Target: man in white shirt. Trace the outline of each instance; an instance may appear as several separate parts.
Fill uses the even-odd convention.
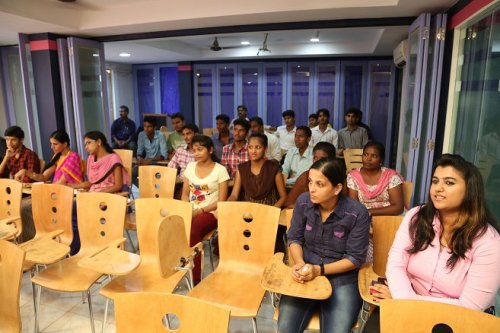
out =
[[[295,135],[296,131],[295,120],[295,112],[292,110],[288,110],[281,113],[285,123],[285,125],[279,126],[274,134],[278,138],[281,150],[286,153],[290,149],[295,148]]]
[[[311,129],[306,126],[300,126],[296,128],[295,141],[295,147],[290,149],[287,153],[282,167],[282,171],[287,187],[293,186],[299,176],[310,168],[313,162],[313,148],[308,145],[311,138]]]
[[[338,148],[338,136],[337,132],[333,128],[329,127],[329,118],[330,114],[327,109],[321,109],[317,111],[318,119],[318,123],[320,124],[312,129],[312,136],[310,144],[312,148],[319,142],[328,142],[334,145],[337,150]]]
[[[260,133],[266,135],[268,141],[266,153],[266,158],[270,160],[274,159],[279,162],[281,161],[281,152],[279,144],[277,137],[272,134],[265,132],[262,118],[258,117],[252,117],[250,120],[250,125],[251,133]]]
[[[239,105],[237,108],[237,113],[238,117],[233,119],[230,124],[229,129],[232,131],[234,127],[234,121],[237,119],[243,119],[247,121],[249,121],[249,118],[247,117],[248,113],[248,110],[246,106],[244,105]]]

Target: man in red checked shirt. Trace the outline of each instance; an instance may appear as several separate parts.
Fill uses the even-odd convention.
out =
[[[4,157],[0,165],[0,175],[3,177],[9,177],[17,180],[21,182],[32,182],[33,180],[25,175],[27,171],[31,171],[35,173],[40,173],[40,161],[37,154],[23,145],[24,135],[24,131],[18,126],[11,126],[5,130],[4,135],[6,141],[7,149]]]

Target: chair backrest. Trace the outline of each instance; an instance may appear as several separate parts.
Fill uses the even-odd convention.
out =
[[[78,193],[76,198],[77,204],[77,215],[78,227],[81,243],[81,247],[79,254],[83,255],[87,252],[96,250],[112,241],[123,237],[125,216],[126,212],[127,198],[115,194],[96,192],[88,192],[86,193]]]
[[[405,209],[408,210],[411,208],[411,201],[413,193],[413,183],[409,181],[405,181],[404,183],[403,181],[403,198]]]
[[[188,240],[184,232],[184,221],[179,215],[172,215],[161,220],[156,231],[158,245],[156,255],[158,267],[159,267],[161,276],[165,278],[171,276],[176,272],[176,266],[183,264],[182,259],[183,258],[187,261],[188,258],[193,255],[193,251],[189,245]]]
[[[57,229],[63,230],[63,232],[59,237],[62,244],[70,245],[73,238],[72,220],[73,198],[73,189],[64,185],[54,184],[46,184],[40,183],[32,185],[32,206],[33,218],[37,237]]]
[[[114,153],[118,154],[120,157],[127,173],[129,176],[129,184],[132,184],[132,169],[133,151],[128,149],[113,149]]]
[[[138,242],[141,250],[141,262],[148,263],[152,261],[157,262],[158,251],[160,247],[158,236],[160,225],[166,217],[175,216],[180,216],[182,220],[182,224],[183,235],[175,234],[180,240],[184,239],[189,240],[192,212],[192,204],[188,202],[173,199],[161,198],[140,198],[135,200],[136,218],[138,238]],[[162,275],[166,275],[166,272],[162,272]],[[171,228],[175,229],[175,225]]]
[[[217,270],[226,267],[232,270],[241,270],[258,272],[261,275],[269,259],[273,256],[278,225],[280,214],[280,209],[275,207],[261,204],[246,202],[219,202],[217,211],[218,213],[218,225],[220,261]]]
[[[229,326],[230,310],[221,307],[198,299],[176,294],[144,292],[137,292],[135,293],[120,293],[115,296],[115,317],[117,333],[134,333],[138,331],[147,332],[167,332],[188,333],[195,332],[218,333],[228,333]],[[166,315],[174,315],[178,318],[170,321],[170,329],[166,327],[164,320]]]
[[[165,166],[153,165],[139,166],[139,190],[141,198],[174,198],[175,184],[177,174],[177,170],[174,168],[170,168]]]
[[[204,133],[202,134],[210,137],[215,133],[217,132],[217,128],[203,128],[202,132]]]
[[[386,266],[387,264],[388,254],[394,240],[397,231],[403,219],[402,215],[396,216],[372,216],[373,236],[373,270],[378,276],[385,277]]]
[[[21,332],[21,320],[19,300],[22,276],[22,269],[25,256],[25,252],[16,245],[4,240],[0,240],[0,325],[1,331],[6,333],[15,332]]]
[[[10,218],[16,216],[20,216],[20,212],[22,196],[22,183],[12,179],[0,179],[0,219]],[[17,221],[16,225],[18,229],[18,234],[20,234],[22,230],[22,223],[19,221]]]
[[[287,230],[289,229],[291,225],[291,221],[293,214],[293,208],[284,208],[286,209],[282,209],[280,215],[280,224],[286,226]]]
[[[500,318],[493,315],[459,306],[436,302],[409,300],[399,300],[389,299],[380,301],[380,313],[381,333],[394,333],[404,332],[408,333],[433,332],[433,328],[438,325],[446,325],[450,328],[449,332],[458,333],[483,332],[500,332]]]
[[[355,168],[359,168],[362,167],[362,161],[363,149],[345,149],[344,152],[344,156],[347,172]]]

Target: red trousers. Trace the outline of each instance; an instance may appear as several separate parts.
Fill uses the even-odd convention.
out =
[[[204,236],[217,228],[217,220],[213,214],[205,212],[198,215],[192,219],[191,231],[190,238],[190,246],[193,246],[199,242],[201,242]],[[193,278],[195,285],[201,281],[201,254],[194,259]]]

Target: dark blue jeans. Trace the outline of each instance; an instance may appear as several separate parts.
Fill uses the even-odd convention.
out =
[[[315,310],[319,307],[320,313],[320,332],[337,333],[349,333],[355,323],[362,304],[358,289],[358,285],[357,282],[335,287],[330,298],[322,301],[287,296],[283,295],[280,301],[280,309],[278,321],[278,333],[300,333],[305,330]]]

